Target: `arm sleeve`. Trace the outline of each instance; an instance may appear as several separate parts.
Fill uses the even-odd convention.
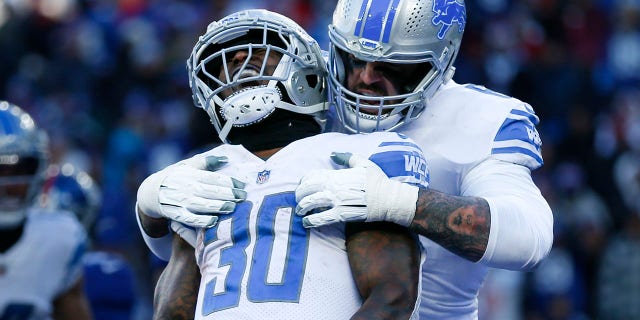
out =
[[[462,195],[481,197],[487,200],[490,207],[491,217],[491,225],[489,239],[485,253],[479,262],[491,267],[512,270],[527,270],[533,268],[547,256],[551,248],[553,240],[553,217],[550,207],[538,188],[532,180],[530,170],[523,166],[494,159],[490,159],[483,162],[471,170],[465,178],[462,187]]]
[[[148,235],[145,231],[140,220],[137,202],[135,208],[135,212],[136,220],[145,243],[152,253],[156,255],[160,259],[164,261],[169,261],[171,255],[172,241],[173,233],[169,231],[166,235],[159,238],[154,238]]]

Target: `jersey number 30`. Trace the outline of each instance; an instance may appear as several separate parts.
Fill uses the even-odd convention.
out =
[[[250,216],[253,204],[247,201],[238,204],[234,213],[222,220],[214,227],[206,231],[204,240],[207,247],[205,255],[209,257],[215,256],[219,257],[217,267],[222,275],[211,280],[206,285],[202,314],[206,315],[221,310],[234,307],[239,304],[244,274],[248,269],[246,299],[252,302],[298,302],[305,268],[308,248],[309,232],[304,228],[300,217],[293,213],[296,204],[294,191],[265,196],[254,220]],[[246,250],[251,241],[250,224],[255,224],[256,242],[249,262]],[[224,281],[222,285],[215,282]],[[251,264],[247,270],[247,263]],[[225,245],[220,245],[220,240]]]

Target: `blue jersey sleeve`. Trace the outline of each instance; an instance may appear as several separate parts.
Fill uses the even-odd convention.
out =
[[[390,178],[415,185],[427,187],[429,182],[429,173],[426,159],[421,148],[410,139],[403,135],[397,134],[398,139],[382,141],[377,147],[376,152],[372,154],[368,159],[375,163],[385,172],[385,174]]]

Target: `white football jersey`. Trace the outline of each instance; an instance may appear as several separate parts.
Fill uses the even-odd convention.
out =
[[[247,200],[238,204],[233,214],[220,216],[218,223],[213,228],[197,231],[196,256],[202,275],[195,319],[349,319],[362,303],[351,273],[345,246],[344,223],[312,229],[305,229],[299,216],[294,211],[296,205],[294,191],[303,175],[311,170],[340,168],[329,159],[332,151],[362,154],[378,164],[389,175],[398,180],[415,184],[423,184],[429,179],[422,151],[410,140],[396,133],[378,133],[367,135],[347,135],[336,133],[328,133],[293,142],[265,161],[238,145],[223,145],[201,155],[225,155],[230,159],[220,173],[234,176],[246,182]]]
[[[0,319],[50,319],[52,310],[52,302],[58,295],[66,291],[77,282],[82,273],[83,268],[82,259],[87,243],[86,234],[82,226],[71,213],[58,211],[43,211],[34,208],[29,211],[22,236],[14,245],[5,252],[0,253]]]
[[[542,166],[541,140],[535,127],[539,121],[531,107],[523,102],[475,85],[461,85],[451,81],[436,93],[421,117],[405,126],[401,127],[399,131],[411,138],[422,148],[427,159],[430,176],[430,188],[454,195],[483,197],[489,202],[491,210],[491,231],[487,252],[479,262],[473,263],[452,253],[425,237],[420,237],[427,257],[423,266],[421,308],[420,317],[426,319],[477,319],[478,293],[490,266],[523,271],[536,263],[547,253],[552,241],[552,234],[543,231],[536,235],[536,230],[552,231],[552,215],[547,203],[531,180],[530,171]],[[533,233],[534,241],[523,237]]]

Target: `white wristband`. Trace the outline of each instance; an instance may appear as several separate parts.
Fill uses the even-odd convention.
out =
[[[375,186],[371,192],[367,194],[367,199],[369,215],[366,221],[389,221],[407,227],[411,224],[415,215],[418,197],[419,188],[402,182],[391,180],[387,180],[383,183],[378,182],[376,183],[368,183],[368,185]]]

